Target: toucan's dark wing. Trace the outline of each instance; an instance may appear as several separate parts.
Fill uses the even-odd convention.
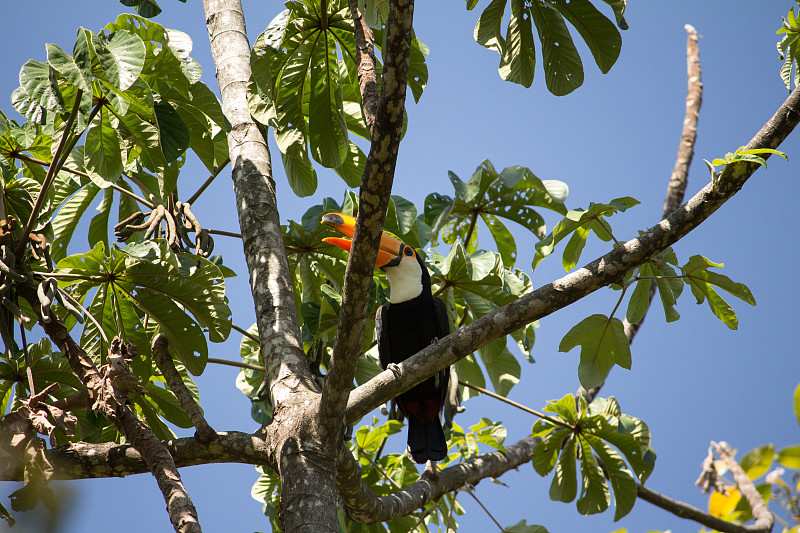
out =
[[[449,324],[449,320],[446,305],[442,300],[438,298],[433,299],[437,323],[437,338],[442,339],[450,333]]]
[[[387,308],[382,305],[377,310],[375,319],[376,325],[376,334],[379,354],[379,358],[382,369],[386,369],[391,360],[391,355],[388,336],[388,317]]]

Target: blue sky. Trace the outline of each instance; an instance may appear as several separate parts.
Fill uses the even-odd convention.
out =
[[[462,2],[418,2],[415,18],[416,35],[430,47],[428,86],[419,104],[408,103],[409,127],[400,149],[394,191],[420,206],[428,192],[452,193],[448,170],[466,180],[485,157],[499,167],[526,165],[542,179],[560,179],[570,185],[570,209],[629,195],[643,203],[612,220],[617,237],[630,238],[658,221],[681,130],[686,96],[685,23],[693,24],[701,35],[700,53],[705,91],[687,194],[693,194],[710,179],[702,158],[711,160],[746,144],[788,95],[780,77],[775,31],[794,1],[692,0],[632,3],[626,15],[631,28],[623,34],[622,54],[610,73],[601,75],[585,46],[578,45],[585,68],[585,85],[564,98],[548,94],[540,65],[531,90],[501,81],[497,74],[498,56],[473,42],[472,31],[485,0],[469,13]],[[759,305],[752,307],[731,297],[740,328],[732,332],[686,291],[677,306],[682,320],[665,325],[662,309],[654,307],[632,346],[633,370],[614,368],[601,395],[616,395],[624,411],[649,423],[658,460],[648,487],[705,509],[706,499],[694,485],[710,440],[725,440],[743,452],[770,441],[778,448],[799,442],[800,433],[791,408],[791,394],[800,379],[797,286],[793,269],[800,261],[796,228],[800,134],[796,131],[782,146],[790,161],[774,158],[747,183],[741,192],[705,223],[674,247],[681,262],[698,253],[726,266],[721,272],[751,288]],[[639,500],[631,514],[615,525],[612,511],[593,517],[580,516],[573,505],[549,501],[548,484],[527,465],[501,478],[507,486],[482,481],[475,492],[501,524],[508,526],[522,519],[544,525],[553,533],[572,531],[654,530],[695,531],[700,528]],[[9,101],[21,65],[30,58],[44,60],[46,41],[71,50],[78,25],[97,31],[127,8],[116,2],[73,3],[33,0],[5,3],[0,42],[5,49],[0,61],[0,108],[10,117],[16,116]],[[59,485],[69,490],[74,507],[65,515],[61,531],[169,531],[164,502],[151,476],[140,475],[124,479],[91,480]],[[522,363],[522,380],[509,397],[537,409],[577,388],[578,351],[558,353],[559,340],[576,322],[593,313],[611,313],[617,294],[603,290],[541,321],[534,352],[537,364]],[[248,465],[209,465],[181,471],[206,531],[260,531],[268,528],[258,503],[248,496],[256,472]],[[234,387],[235,369],[210,366],[197,380],[208,421],[218,430],[255,430],[247,399]],[[158,23],[191,34],[206,85],[218,93],[201,4],[166,1]],[[312,198],[298,199],[290,191],[273,141],[271,145],[282,220],[295,219],[327,195],[341,200],[346,185],[331,172],[320,172],[320,188]],[[195,204],[194,210],[208,227],[239,231],[227,170]],[[227,282],[236,324],[247,328],[254,320],[240,242],[217,238],[217,250],[241,276]],[[535,420],[494,400],[471,399],[457,422],[466,427],[484,416],[507,423],[509,444],[523,437]],[[244,1],[251,43],[283,6],[279,2]],[[459,497],[469,514],[461,520],[464,533],[498,530],[467,495]],[[564,274],[557,255],[536,269],[533,286],[543,285]],[[183,173],[192,176],[181,190],[190,192],[208,176],[197,160],[188,162]],[[229,342],[211,346],[211,356],[238,359],[238,337],[234,334]],[[518,232],[519,267],[529,271],[534,243]],[[606,244],[589,243],[583,255],[585,263],[607,250]],[[3,503],[17,485],[0,482]]]

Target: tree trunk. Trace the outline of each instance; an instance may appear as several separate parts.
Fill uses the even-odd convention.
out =
[[[338,531],[335,484],[336,462],[334,446],[323,447],[316,426],[316,416],[319,404],[319,390],[308,369],[296,313],[290,271],[282,237],[268,145],[250,115],[246,92],[251,73],[249,44],[247,38],[243,11],[239,0],[204,0],[206,21],[221,94],[223,112],[232,126],[228,138],[233,180],[245,256],[249,272],[262,353],[267,370],[266,379],[274,409],[274,420],[265,429],[269,452],[263,459],[279,472],[282,486],[280,518],[285,532],[305,532]]]

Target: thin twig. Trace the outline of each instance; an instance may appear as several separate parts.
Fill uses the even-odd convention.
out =
[[[206,180],[190,198],[185,203],[193,204],[198,198],[228,164],[230,160],[228,156],[216,169],[215,172],[210,175]]]
[[[209,357],[206,362],[241,368],[253,370],[261,372],[266,372],[266,368],[262,366],[258,365],[234,361],[224,359],[214,358]]]
[[[549,422],[552,424],[572,430],[574,428],[568,424],[537,411],[499,395],[481,387],[459,380],[459,384],[477,391],[488,396],[513,406],[517,408]]]
[[[231,232],[222,230],[206,229],[205,231],[210,234],[214,234],[231,237],[241,239],[242,235],[239,233]]]
[[[467,493],[473,498],[489,517],[497,526],[501,532],[506,531],[503,527],[494,517],[490,512],[484,505],[475,495],[473,490],[466,490]]]
[[[182,408],[189,416],[196,429],[196,437],[201,444],[208,444],[216,438],[217,434],[205,419],[201,410],[176,368],[168,349],[169,345],[166,335],[159,333],[153,340],[151,347],[152,358],[165,380],[169,388],[177,398]]]
[[[258,344],[260,343],[258,336],[254,335],[240,327],[234,324],[231,324],[232,329],[247,337],[254,342]]]
[[[15,256],[20,256],[24,248],[27,241],[26,237],[30,232],[47,195],[47,191],[52,182],[66,159],[66,157],[70,150],[64,151],[64,149],[67,145],[67,140],[72,134],[72,127],[77,117],[79,110],[83,91],[77,88],[73,108],[67,121],[55,153],[53,157],[55,160],[62,159],[57,163],[50,166],[46,175],[43,181],[42,186],[28,220],[22,232],[23,237],[18,244],[15,251]]]

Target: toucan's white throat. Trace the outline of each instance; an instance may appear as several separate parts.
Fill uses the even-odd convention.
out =
[[[422,272],[416,258],[412,256],[403,256],[398,266],[387,267],[383,268],[390,283],[390,297],[389,299],[391,303],[401,303],[412,299],[420,295],[422,291]]]

